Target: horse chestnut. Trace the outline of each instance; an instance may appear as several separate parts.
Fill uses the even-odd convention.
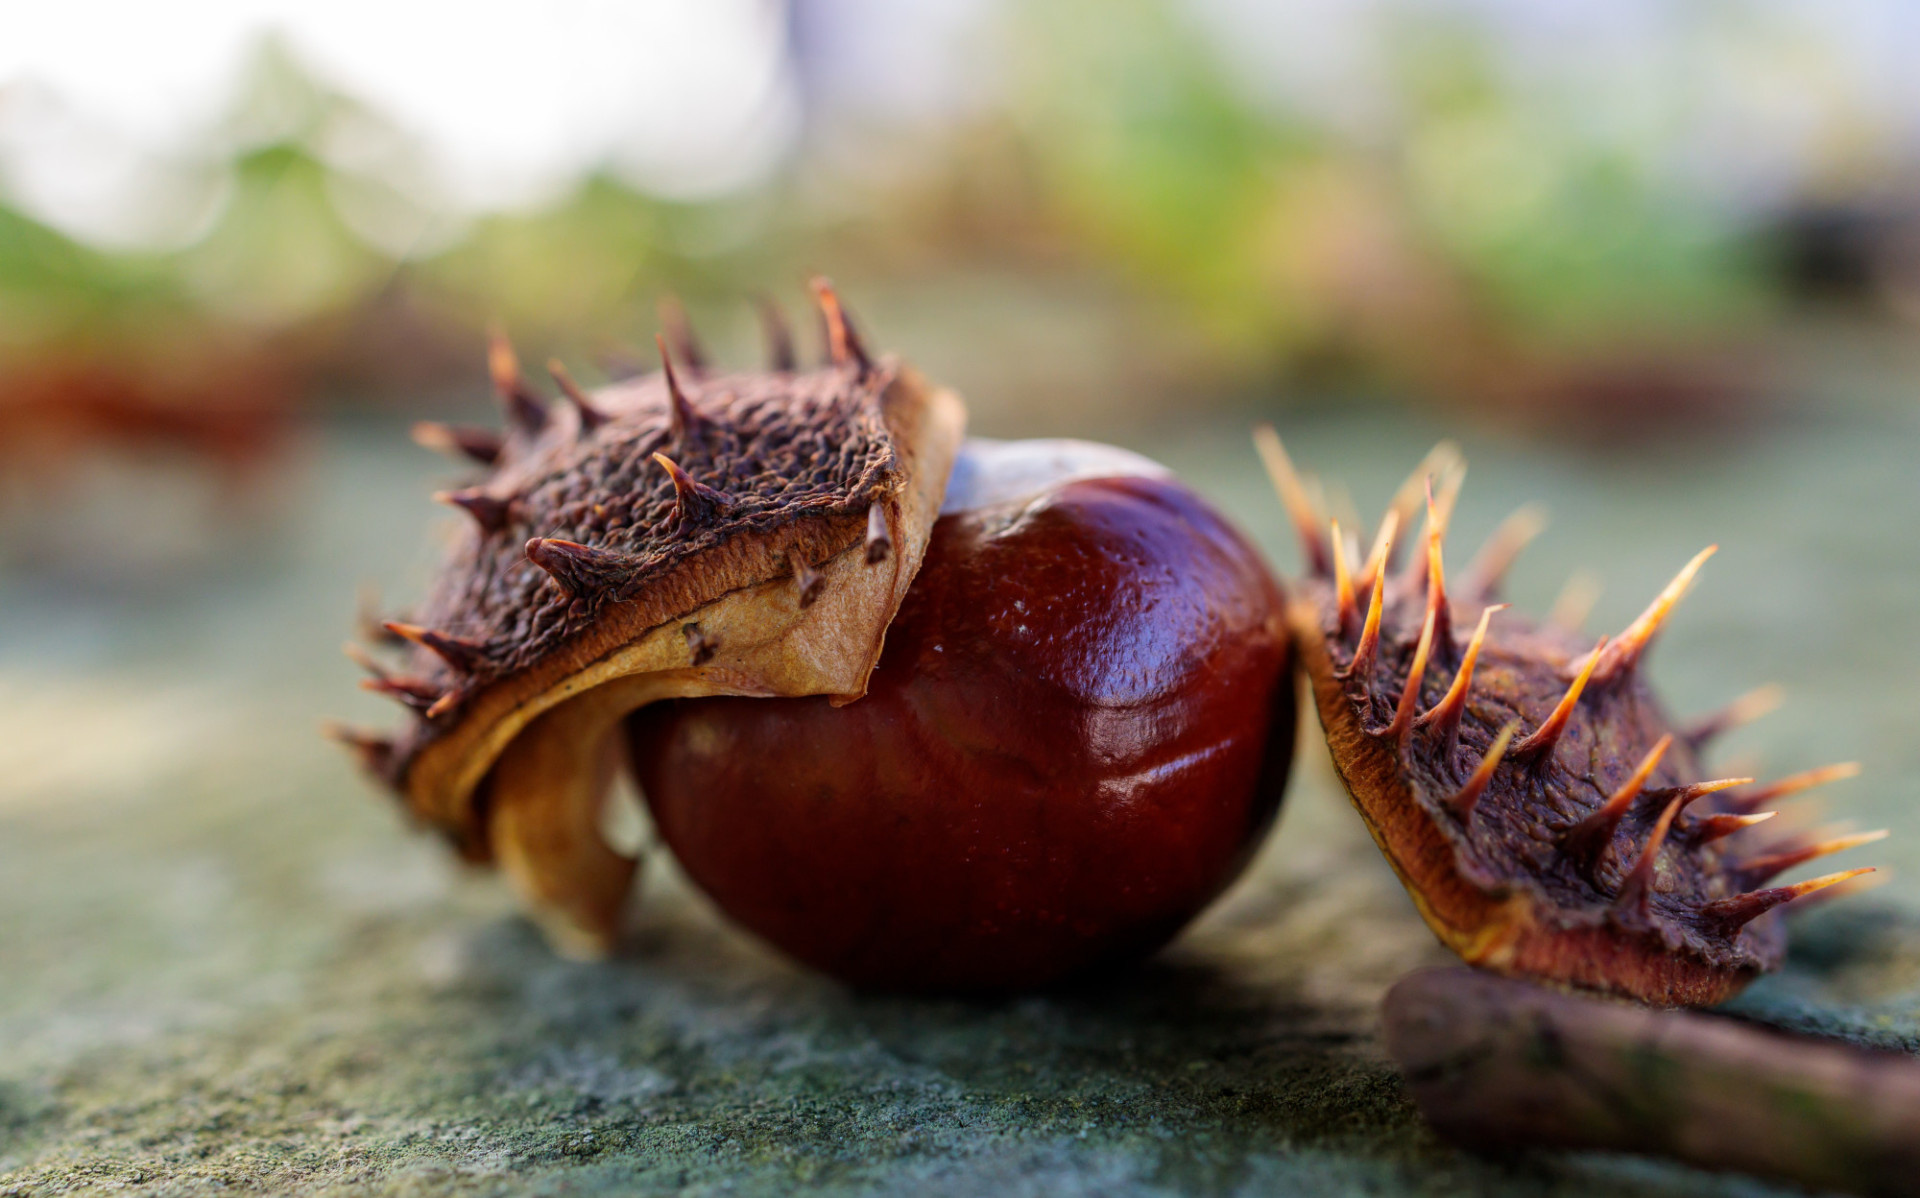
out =
[[[900,990],[987,991],[1032,987],[1147,954],[1170,939],[1241,871],[1276,815],[1291,758],[1295,712],[1282,591],[1254,548],[1199,497],[1144,458],[1084,442],[966,443],[920,570],[891,626],[865,698],[839,706],[828,698],[681,698],[644,707],[627,718],[634,763],[659,832],[694,882],[739,923],[799,960],[858,986]]]
[[[406,619],[370,622],[367,647],[348,646],[372,689],[409,711],[397,733],[332,728],[416,823],[442,833],[467,861],[499,867],[558,953],[590,960],[616,951],[639,862],[602,834],[621,742],[628,739],[660,827],[694,878],[747,926],[800,958],[857,983],[895,988],[994,989],[1038,984],[1163,943],[1237,873],[1276,811],[1293,740],[1290,649],[1280,588],[1252,548],[1201,501],[1144,458],[1084,442],[965,443],[965,402],[892,355],[870,353],[829,282],[814,279],[826,360],[802,367],[776,308],[767,305],[769,364],[760,371],[711,367],[682,321],[669,321],[660,370],[586,393],[557,362],[548,364],[564,406],[527,379],[504,336],[491,344],[488,364],[507,419],[501,431],[422,424],[415,436],[480,468],[440,498],[465,514],[429,591]]]

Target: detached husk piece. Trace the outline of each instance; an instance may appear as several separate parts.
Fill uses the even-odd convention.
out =
[[[556,362],[551,368],[567,405],[553,405],[528,382],[503,339],[495,338],[490,365],[508,416],[505,435],[427,424],[415,437],[487,465],[485,478],[441,497],[470,515],[416,618],[381,626],[408,656],[393,668],[356,649],[373,674],[367,685],[408,705],[415,719],[394,738],[338,731],[419,820],[445,833],[469,860],[500,864],[561,951],[590,958],[610,950],[637,863],[607,847],[600,833],[601,809],[619,761],[613,730],[630,710],[664,698],[711,695],[860,697],[880,653],[885,632],[918,568],[965,425],[964,404],[892,357],[870,358],[829,285],[815,282],[832,352],[821,368],[794,370],[784,326],[772,327],[773,370],[709,374],[681,319],[668,322],[680,352],[662,342],[663,370],[586,394]]]
[[[1525,510],[1500,528],[1461,576],[1449,580],[1444,561],[1447,527],[1465,470],[1451,445],[1438,447],[1394,498],[1367,552],[1322,515],[1271,429],[1256,438],[1302,541],[1309,576],[1289,585],[1289,617],[1337,772],[1375,840],[1435,934],[1466,961],[1500,972],[1678,1007],[1716,1004],[1780,962],[1786,942],[1777,907],[1869,870],[1854,869],[1788,885],[1767,885],[1787,869],[1885,835],[1772,837],[1764,804],[1853,770],[1842,765],[1753,788],[1751,778],[1711,779],[1702,767],[1702,751],[1713,736],[1754,711],[1751,702],[1687,727],[1674,723],[1645,675],[1645,653],[1713,549],[1697,555],[1624,632],[1595,642],[1564,622],[1530,620],[1498,601],[1500,578],[1541,522]]]

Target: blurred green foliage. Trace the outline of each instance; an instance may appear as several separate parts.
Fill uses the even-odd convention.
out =
[[[1476,25],[1385,10],[1390,121],[1382,137],[1364,141],[1247,93],[1190,10],[1172,0],[1039,0],[1005,8],[999,36],[1005,80],[998,103],[912,136],[944,148],[919,175],[880,186],[838,178],[805,156],[747,194],[699,204],[661,201],[600,170],[541,208],[474,215],[437,213],[396,179],[332,153],[344,128],[407,153],[406,141],[358,102],[317,86],[284,51],[265,51],[226,128],[225,204],[203,237],[179,249],[125,254],[92,249],[17,211],[0,207],[0,371],[52,354],[137,362],[144,352],[191,360],[202,341],[275,354],[292,381],[344,374],[360,387],[477,373],[476,330],[497,319],[537,346],[587,353],[644,342],[660,292],[732,298],[849,258],[870,276],[909,275],[996,257],[1016,271],[1073,269],[1120,279],[1140,302],[1174,318],[1187,351],[1210,362],[1216,384],[1242,386],[1322,363],[1456,391],[1518,359],[1537,365],[1717,347],[1761,327],[1780,291],[1749,227],[1691,194],[1672,174],[1661,99],[1618,113],[1577,83],[1516,82]],[[415,217],[424,231],[409,249],[375,243],[349,208]],[[929,220],[921,200],[946,188],[953,206],[995,211],[995,220]],[[845,196],[865,203],[850,221]],[[1022,260],[1031,243],[1051,253]]]
[[[1522,90],[1504,77],[1474,27],[1428,20],[1402,24],[1390,41],[1403,128],[1397,155],[1402,194],[1432,252],[1453,265],[1486,305],[1491,317],[1523,337],[1560,345],[1601,348],[1625,338],[1684,342],[1722,333],[1762,314],[1770,283],[1754,231],[1684,191],[1664,160],[1673,141],[1658,116],[1637,118],[1601,104],[1573,83],[1543,91],[1537,83]],[[1644,107],[1670,115],[1681,101]]]
[[[0,204],[0,354],[17,355],[85,333],[129,333],[176,315],[184,304],[179,282],[160,256],[108,253],[90,248],[12,208]]]
[[[1485,30],[1468,22],[1401,13],[1386,23],[1387,109],[1394,114],[1379,139],[1362,144],[1292,113],[1255,105],[1236,83],[1216,44],[1182,7],[1157,0],[1049,0],[1021,7],[1016,124],[1048,181],[1044,191],[1059,224],[1095,258],[1123,265],[1146,287],[1175,299],[1236,359],[1268,370],[1333,347],[1366,363],[1436,354],[1435,343],[1497,345],[1524,356],[1684,351],[1749,329],[1767,313],[1776,286],[1754,230],[1688,191],[1671,169],[1672,131],[1659,123],[1683,102],[1639,104],[1623,115],[1576,81],[1520,83],[1495,60]]]
[[[1257,112],[1231,84],[1213,48],[1175,7],[1159,0],[1041,0],[1017,10],[1018,34],[1009,40],[1021,50],[1009,114],[1043,174],[1043,191],[1062,229],[1081,240],[1083,253],[1125,266],[1141,286],[1173,300],[1216,337],[1229,343],[1274,340],[1284,351],[1306,319],[1299,297],[1275,293],[1263,257],[1265,227],[1286,180],[1327,157],[1332,147],[1305,126]]]

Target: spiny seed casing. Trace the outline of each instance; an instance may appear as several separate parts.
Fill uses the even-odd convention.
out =
[[[1400,495],[1367,562],[1355,571],[1336,524],[1331,539],[1277,440],[1267,432],[1262,447],[1305,542],[1311,577],[1290,586],[1289,617],[1337,773],[1370,832],[1436,936],[1465,959],[1497,971],[1669,1005],[1707,1005],[1723,1000],[1781,961],[1786,942],[1777,907],[1865,870],[1849,871],[1790,886],[1757,889],[1788,866],[1871,838],[1757,844],[1738,817],[1798,784],[1742,791],[1749,779],[1709,781],[1698,754],[1706,733],[1677,727],[1645,678],[1643,653],[1708,554],[1700,554],[1625,633],[1601,642],[1496,606],[1499,570],[1469,572],[1465,587],[1449,594],[1443,560],[1446,525],[1463,468],[1436,450],[1440,500],[1427,476],[1427,525],[1404,569],[1392,543],[1417,509],[1419,475]],[[1495,544],[1481,560],[1508,563],[1519,546]]]
[[[341,733],[363,762],[398,790],[417,819],[444,832],[469,859],[499,862],[563,949],[593,956],[608,949],[635,863],[612,854],[598,837],[598,813],[612,775],[611,730],[629,709],[662,698],[687,695],[827,695],[844,702],[863,693],[890,621],[918,567],[964,427],[964,405],[896,360],[852,355],[857,337],[843,329],[832,361],[816,370],[681,374],[667,369],[587,394],[565,379],[569,404],[553,405],[521,375],[512,351],[497,338],[490,364],[509,419],[486,477],[455,494],[468,514],[427,596],[410,621],[386,626],[412,644],[395,672],[410,682],[403,699],[416,713],[395,738]],[[421,439],[463,451],[471,440],[439,435],[435,425]],[[896,551],[877,560],[870,551],[876,528]],[[822,306],[830,321],[847,319],[837,303]]]

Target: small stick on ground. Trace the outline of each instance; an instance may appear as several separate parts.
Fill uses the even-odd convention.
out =
[[[1387,1044],[1424,1116],[1445,1139],[1472,1149],[1575,1148],[1662,1154],[1702,1167],[1787,1179],[1812,1187],[1873,1195],[1920,1195],[1920,1060],[1762,1029],[1714,1016],[1662,1010],[1576,996],[1462,967],[1417,972],[1394,985],[1383,1007]]]

